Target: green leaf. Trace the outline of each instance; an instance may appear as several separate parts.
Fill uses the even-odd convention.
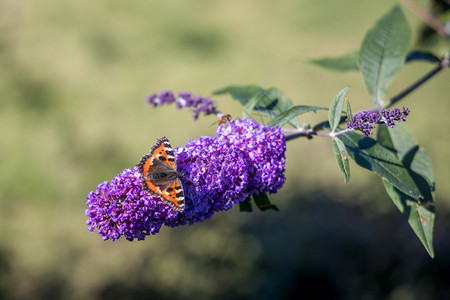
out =
[[[270,116],[270,111],[277,105],[278,101],[278,95],[274,93],[270,94],[267,90],[261,89],[258,93],[253,96],[244,106],[243,113],[243,117],[246,118],[250,116],[253,112],[254,109],[261,112],[264,114],[269,114]]]
[[[405,17],[400,8],[397,6],[379,20],[367,33],[363,41],[359,52],[358,61],[359,67],[362,71],[362,75],[366,86],[375,104],[383,105],[388,87],[401,68],[404,63],[409,46],[411,35],[410,28]]]
[[[326,58],[311,60],[307,62],[323,68],[327,69],[331,71],[342,72],[354,71],[358,71],[359,69],[357,61],[357,56],[358,54],[356,50],[345,55],[339,57],[331,58]]]
[[[275,117],[293,107],[291,99],[280,90],[275,88],[264,89],[255,85],[249,85],[245,86],[229,86],[214,92],[215,95],[230,94],[232,98],[238,100],[244,107],[243,114],[244,118],[250,116],[254,111],[271,117]],[[299,119],[291,119],[288,123],[295,128],[299,128]]]
[[[262,89],[260,93],[256,95],[260,100],[258,101],[258,105],[254,107],[254,110],[260,113],[270,116],[276,116],[280,112],[285,110],[293,106],[292,102],[288,96],[284,94],[281,90],[274,88],[267,89]]]
[[[215,91],[212,93],[215,95],[231,94],[230,95],[232,98],[238,100],[244,107],[248,102],[248,101],[254,97],[254,96],[260,94],[263,89],[257,85],[253,85],[241,86],[232,85]]]
[[[349,132],[344,134],[339,135],[339,138],[345,145],[349,155],[356,163],[362,167],[372,171],[389,182],[400,191],[418,201],[424,198],[419,189],[410,175],[407,168],[402,163],[397,156],[396,153],[384,147],[376,141],[368,137],[353,132]]]
[[[434,174],[431,165],[431,161],[425,150],[417,145],[414,134],[410,131],[402,124],[396,124],[394,128],[382,126],[381,125],[378,131],[378,137],[379,141],[396,152],[399,159],[406,168],[407,168],[424,198],[420,199],[420,202],[429,202],[433,201],[433,197],[435,186]]]
[[[425,247],[430,256],[434,256],[432,241],[432,235],[434,223],[434,206],[433,201],[435,185],[429,157],[424,150],[418,147],[414,141],[414,136],[401,124],[396,124],[395,128],[378,127],[378,142],[370,138],[351,132],[337,136],[344,142],[349,155],[359,165],[374,172],[382,178],[386,191],[400,211],[407,216],[410,225]]]
[[[284,94],[281,90],[274,88],[267,89],[261,89],[259,93],[253,96],[245,106],[244,105],[243,116],[244,118],[249,117],[254,111],[271,117],[275,117],[293,107],[292,102],[288,96]],[[298,119],[290,119],[289,124],[296,128],[300,127]]]
[[[240,212],[252,212],[251,198],[249,197],[247,197],[244,201],[240,202],[239,201],[239,206]]]
[[[348,99],[346,97],[345,99],[346,107],[347,121],[349,122],[353,121],[353,117],[350,103]]]
[[[334,132],[338,126],[340,122],[342,109],[343,104],[346,96],[349,90],[349,87],[346,87],[337,94],[333,100],[330,106],[329,113],[328,117],[332,133],[333,132]]]
[[[294,118],[301,114],[312,111],[321,110],[328,110],[328,108],[316,106],[308,106],[301,105],[297,106],[292,107],[288,110],[282,113],[281,113],[272,119],[267,125],[272,127],[278,124],[281,127],[292,120]]]
[[[431,257],[434,257],[433,240],[433,233],[435,217],[434,205],[427,203],[420,203],[400,191],[385,179],[383,179],[384,186],[388,194],[399,209],[401,213],[407,217],[409,224]]]
[[[348,182],[350,178],[350,169],[348,155],[344,144],[338,137],[334,137],[332,140],[332,145],[334,153],[335,156],[340,170],[344,176],[345,183],[346,182]]]
[[[254,108],[259,111],[267,112],[273,110],[278,104],[278,98],[282,96],[282,92],[274,88],[268,89],[266,90],[259,86],[255,85],[250,85],[242,86],[232,85],[213,92],[214,95],[218,95],[229,94],[233,99],[237,100],[245,107],[250,111]]]
[[[423,61],[433,63],[433,64],[438,63],[442,60],[431,52],[421,51],[413,51],[409,53],[405,59],[405,63],[408,63],[414,61]]]
[[[393,128],[380,127],[378,134],[378,139],[385,145],[393,149],[397,154],[403,165],[407,168],[417,187],[421,191],[422,198],[418,200],[412,198],[396,188],[389,181],[383,180],[386,190],[399,210],[406,216],[411,227],[420,240],[431,257],[434,257],[433,242],[433,232],[435,216],[434,205],[433,198],[434,200],[435,183],[434,176],[431,165],[431,161],[425,150],[416,144],[414,135],[402,124],[398,124]]]
[[[257,194],[253,194],[253,199],[257,207],[263,211],[271,209],[276,211],[280,211],[279,210],[275,205],[271,203],[266,193],[261,193]]]

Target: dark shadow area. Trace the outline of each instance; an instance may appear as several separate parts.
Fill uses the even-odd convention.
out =
[[[133,300],[156,299],[171,299],[166,295],[158,293],[153,289],[144,283],[140,282],[140,284],[134,282],[112,282],[107,285],[105,285],[99,293],[98,299],[107,300],[126,299]]]
[[[404,295],[410,297],[405,299],[450,299],[450,242],[445,235],[450,226],[448,213],[438,215],[434,240],[436,254],[435,259],[429,257],[419,240],[408,225],[406,219],[397,211],[382,215],[369,215],[360,207],[346,205],[334,202],[326,195],[319,192],[308,195],[308,201],[293,201],[296,205],[287,211],[283,212],[284,224],[273,224],[270,219],[261,216],[258,222],[247,226],[244,231],[255,233],[264,245],[264,257],[259,266],[264,277],[257,292],[253,295],[255,299],[384,299],[395,295]]]
[[[190,271],[181,275],[191,283],[178,288],[156,284],[155,279],[162,275],[152,268],[155,262],[165,258],[144,254],[131,273],[110,277],[106,274],[93,289],[81,293],[91,295],[90,299],[303,299],[450,299],[450,243],[448,237],[450,226],[448,211],[438,215],[434,240],[436,259],[431,259],[401,213],[395,210],[382,214],[367,210],[367,205],[362,206],[346,204],[338,195],[320,191],[313,191],[303,194],[301,199],[290,199],[291,206],[285,201],[277,204],[281,212],[269,211],[265,212],[241,213],[235,210],[216,216],[206,224],[160,233],[170,235],[172,254],[193,267]],[[61,266],[56,264],[48,266],[42,276],[21,273],[21,279],[33,283],[32,299],[63,299],[74,293],[71,273],[61,272]],[[229,259],[240,256],[238,252],[223,256],[226,252],[204,252],[193,234],[197,230],[205,230],[204,225],[222,239],[224,245],[240,243],[240,247],[230,248],[250,251],[246,253],[248,261]],[[15,291],[14,278],[9,277],[9,251],[0,251],[0,299],[21,299],[16,295],[29,295]],[[233,228],[228,237],[222,235],[224,226]],[[199,245],[185,248],[190,242]],[[88,250],[82,257],[91,255]],[[128,260],[126,251],[123,260]],[[146,243],[153,243],[150,238]],[[169,263],[173,267],[179,267]]]
[[[9,287],[5,284],[5,279],[8,275],[10,271],[10,262],[9,264],[10,258],[10,254],[3,248],[5,247],[1,247],[0,250],[0,299],[7,299],[7,295]]]

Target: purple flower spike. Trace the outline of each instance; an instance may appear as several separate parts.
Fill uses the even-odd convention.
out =
[[[365,111],[358,113],[353,116],[353,120],[351,122],[347,122],[347,128],[351,128],[353,129],[362,131],[366,136],[371,135],[372,135],[372,129],[374,129],[376,124],[380,121],[380,114],[377,112],[368,111]]]
[[[174,148],[174,153],[179,172],[183,173],[182,181],[184,190],[186,209],[181,213],[174,211],[166,203],[142,190],[141,175],[136,168],[126,169],[115,177],[110,183],[104,182],[98,185],[96,190],[87,195],[87,224],[91,232],[97,231],[104,240],[115,240],[123,235],[130,241],[136,238],[141,241],[148,235],[157,233],[163,224],[172,227],[188,224],[192,225],[210,218],[216,212],[229,209],[235,204],[243,201],[253,193],[275,193],[283,186],[285,179],[284,175],[285,155],[285,138],[279,126],[273,128],[249,119],[237,120],[219,127],[215,137],[203,137],[190,141],[183,147]]]
[[[372,135],[372,129],[374,129],[376,124],[380,124],[385,123],[385,125],[392,128],[395,124],[395,121],[400,122],[405,121],[410,112],[408,108],[403,107],[402,110],[395,108],[391,111],[387,109],[384,109],[379,112],[373,111],[365,111],[355,114],[352,121],[347,123],[347,128],[349,128],[362,131],[366,136]]]
[[[186,209],[183,214],[184,218],[177,219],[175,224],[170,224],[175,220],[170,220],[166,225],[173,227],[184,223],[194,224],[209,218],[217,211],[228,210],[234,205],[244,200],[253,193],[274,193],[283,186],[285,179],[284,175],[285,155],[286,148],[284,135],[278,126],[274,128],[258,123],[250,118],[245,120],[236,120],[224,126],[219,126],[215,137],[202,137],[196,140],[189,141],[187,145],[174,149],[178,167],[178,171],[186,175],[181,179],[183,183],[186,203]]]
[[[198,95],[192,95],[191,93],[187,92],[178,93],[178,98],[176,98],[172,92],[168,91],[164,91],[157,96],[155,93],[147,97],[147,102],[154,107],[160,106],[164,104],[170,104],[175,102],[176,108],[180,109],[184,107],[189,108],[192,114],[193,119],[196,121],[201,112],[207,114],[217,114],[217,108],[214,100],[207,98],[202,97]]]
[[[403,107],[401,112],[400,108],[395,108],[391,111],[387,110],[381,110],[380,113],[382,117],[382,120],[385,122],[386,126],[392,127],[395,125],[395,121],[400,122],[405,121],[405,118],[409,115],[410,111],[408,108]]]
[[[87,196],[87,200],[86,204],[88,207],[84,213],[90,218],[86,221],[89,231],[94,232],[96,228],[103,239],[113,241],[124,235],[126,239],[132,241],[133,239],[144,240],[146,235],[158,233],[162,225],[169,219],[176,217],[178,213],[170,209],[170,207],[163,203],[157,198],[151,196],[142,190],[141,181],[141,177],[136,166],[132,169],[126,169],[121,173],[115,176],[110,183],[106,181],[98,185],[96,191],[91,191]]]

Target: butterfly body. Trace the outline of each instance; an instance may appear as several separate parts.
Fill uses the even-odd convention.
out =
[[[151,147],[149,153],[141,158],[141,160],[137,166],[142,177],[142,188],[152,195],[161,199],[175,210],[181,212],[185,210],[185,204],[183,186],[180,179],[183,175],[182,173],[178,172],[173,150],[170,143],[166,137],[162,137]]]

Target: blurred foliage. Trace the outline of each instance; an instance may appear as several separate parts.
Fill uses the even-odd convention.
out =
[[[285,1],[256,1],[244,2],[200,1],[195,2],[102,0],[91,3],[44,0],[38,2],[5,0],[0,2],[0,155],[0,299],[47,299],[250,298],[289,298],[315,292],[317,296],[369,298],[449,298],[445,283],[449,280],[449,244],[444,234],[448,228],[450,186],[443,184],[449,180],[450,141],[444,128],[448,126],[447,112],[450,108],[448,88],[449,73],[442,74],[409,97],[406,103],[413,113],[407,124],[428,151],[435,165],[437,188],[436,200],[442,214],[437,217],[435,238],[436,260],[430,260],[418,241],[385,195],[380,182],[373,187],[374,177],[354,168],[350,182],[344,186],[327,139],[297,140],[288,144],[286,188],[270,198],[281,212],[239,213],[237,208],[191,227],[167,229],[143,242],[103,242],[98,235],[89,233],[84,223],[85,195],[103,180],[109,180],[123,169],[134,165],[159,136],[169,136],[174,147],[202,135],[214,135],[213,117],[192,123],[189,113],[169,107],[153,110],[144,103],[148,94],[164,90],[189,91],[206,96],[218,88],[231,84],[256,84],[267,87],[277,86],[290,96],[294,104],[327,106],[337,91],[351,83],[350,98],[356,112],[369,104],[361,78],[356,74],[335,75],[306,64],[287,64],[290,58],[305,59],[341,55],[359,47],[365,32],[395,1]],[[394,93],[430,69],[427,64],[418,63],[405,68],[390,90]],[[240,114],[239,105],[224,97],[217,97],[221,110],[236,117]],[[421,25],[412,14],[407,14],[415,33]],[[326,113],[318,113],[304,122],[326,120]]]

